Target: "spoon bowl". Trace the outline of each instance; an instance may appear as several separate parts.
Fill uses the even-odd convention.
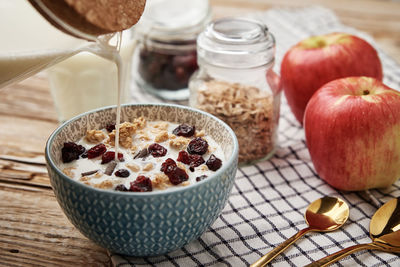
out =
[[[394,247],[400,247],[400,198],[396,198],[391,200],[378,209],[371,219],[370,226],[370,235],[371,239],[377,242],[386,243]]]
[[[342,200],[338,198],[330,197],[325,197],[320,199],[319,199],[310,204],[305,213],[305,217],[306,221],[309,226],[314,228],[318,231],[326,232],[335,230],[341,227],[345,223],[349,216],[349,208],[347,204]]]
[[[355,245],[342,250],[319,260],[306,266],[326,266],[335,262],[357,251],[365,249],[378,250],[395,253],[400,253],[400,197],[390,200],[378,209],[371,219],[370,226],[370,236],[373,241],[372,243]]]
[[[285,250],[292,244],[306,233],[311,231],[320,232],[327,232],[335,230],[342,226],[347,220],[349,216],[349,206],[342,199],[326,196],[316,200],[309,205],[305,213],[305,218],[309,227],[299,231],[299,232],[278,246],[250,266],[253,267],[257,267],[264,266],[271,261],[278,255]]]

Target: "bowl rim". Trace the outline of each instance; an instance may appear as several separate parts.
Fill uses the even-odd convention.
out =
[[[117,109],[116,105],[105,106],[82,113],[68,120],[57,127],[48,138],[45,147],[45,154],[46,164],[56,172],[57,176],[68,181],[73,184],[84,188],[90,191],[112,195],[118,196],[143,197],[151,197],[161,195],[165,195],[174,194],[183,191],[191,190],[210,182],[218,177],[228,169],[233,164],[237,164],[237,162],[239,147],[237,138],[234,132],[225,122],[213,115],[207,112],[191,107],[177,104],[163,103],[129,103],[127,104],[122,104],[121,108],[133,106],[140,107],[152,106],[173,107],[199,113],[216,121],[225,127],[228,131],[233,141],[233,145],[232,154],[228,161],[223,164],[221,168],[216,171],[212,176],[190,185],[174,188],[170,190],[160,190],[148,192],[129,192],[131,191],[124,192],[112,190],[99,189],[75,180],[64,174],[57,166],[51,157],[50,148],[55,138],[63,128],[84,116],[104,110],[111,109]]]

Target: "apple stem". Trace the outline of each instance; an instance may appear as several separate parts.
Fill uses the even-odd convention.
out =
[[[367,95],[371,93],[370,92],[369,90],[364,90],[363,93],[363,95]]]

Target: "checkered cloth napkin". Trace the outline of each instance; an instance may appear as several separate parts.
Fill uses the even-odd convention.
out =
[[[229,199],[219,218],[215,222],[201,237],[182,248],[163,256],[143,258],[126,257],[119,255],[111,255],[112,263],[117,266],[247,266],[288,238],[307,226],[303,216],[308,204],[323,196],[339,196],[350,205],[350,217],[347,223],[339,230],[329,233],[320,233],[308,234],[297,242],[272,262],[272,266],[302,266],[327,255],[352,245],[371,242],[369,235],[369,227],[370,219],[379,206],[394,197],[400,197],[400,181],[388,188],[363,192],[343,192],[337,191],[318,178],[311,161],[305,144],[304,131],[291,113],[283,96],[279,130],[279,147],[274,157],[269,160],[238,169],[235,184]],[[275,9],[260,13],[248,15],[264,21],[276,38],[276,70],[279,74],[280,62],[284,54],[292,45],[309,36],[336,31],[347,32],[357,35],[365,39],[376,47],[374,41],[368,36],[354,29],[342,25],[330,10],[318,6],[299,9]],[[373,251],[361,251],[341,260],[336,266],[400,266],[400,259],[399,255]],[[400,89],[400,66],[377,47],[384,69],[384,81],[389,87]],[[160,100],[134,88],[133,102],[160,102]]]

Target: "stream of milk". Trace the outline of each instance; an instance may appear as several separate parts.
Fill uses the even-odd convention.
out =
[[[122,38],[122,33],[117,33],[117,39],[116,44],[110,46],[112,35],[98,37],[95,43],[76,38],[64,33],[53,26],[45,19],[25,0],[2,0],[0,3],[0,32],[2,35],[2,39],[0,43],[0,88],[24,79],[46,68],[64,60],[82,51],[88,51],[115,63],[117,68],[118,89],[116,123],[116,156],[118,155],[119,143],[119,130],[122,90],[124,87],[124,77],[126,74],[126,67],[122,60],[120,53]],[[90,101],[89,97],[84,101]],[[62,87],[58,90],[65,90]]]

